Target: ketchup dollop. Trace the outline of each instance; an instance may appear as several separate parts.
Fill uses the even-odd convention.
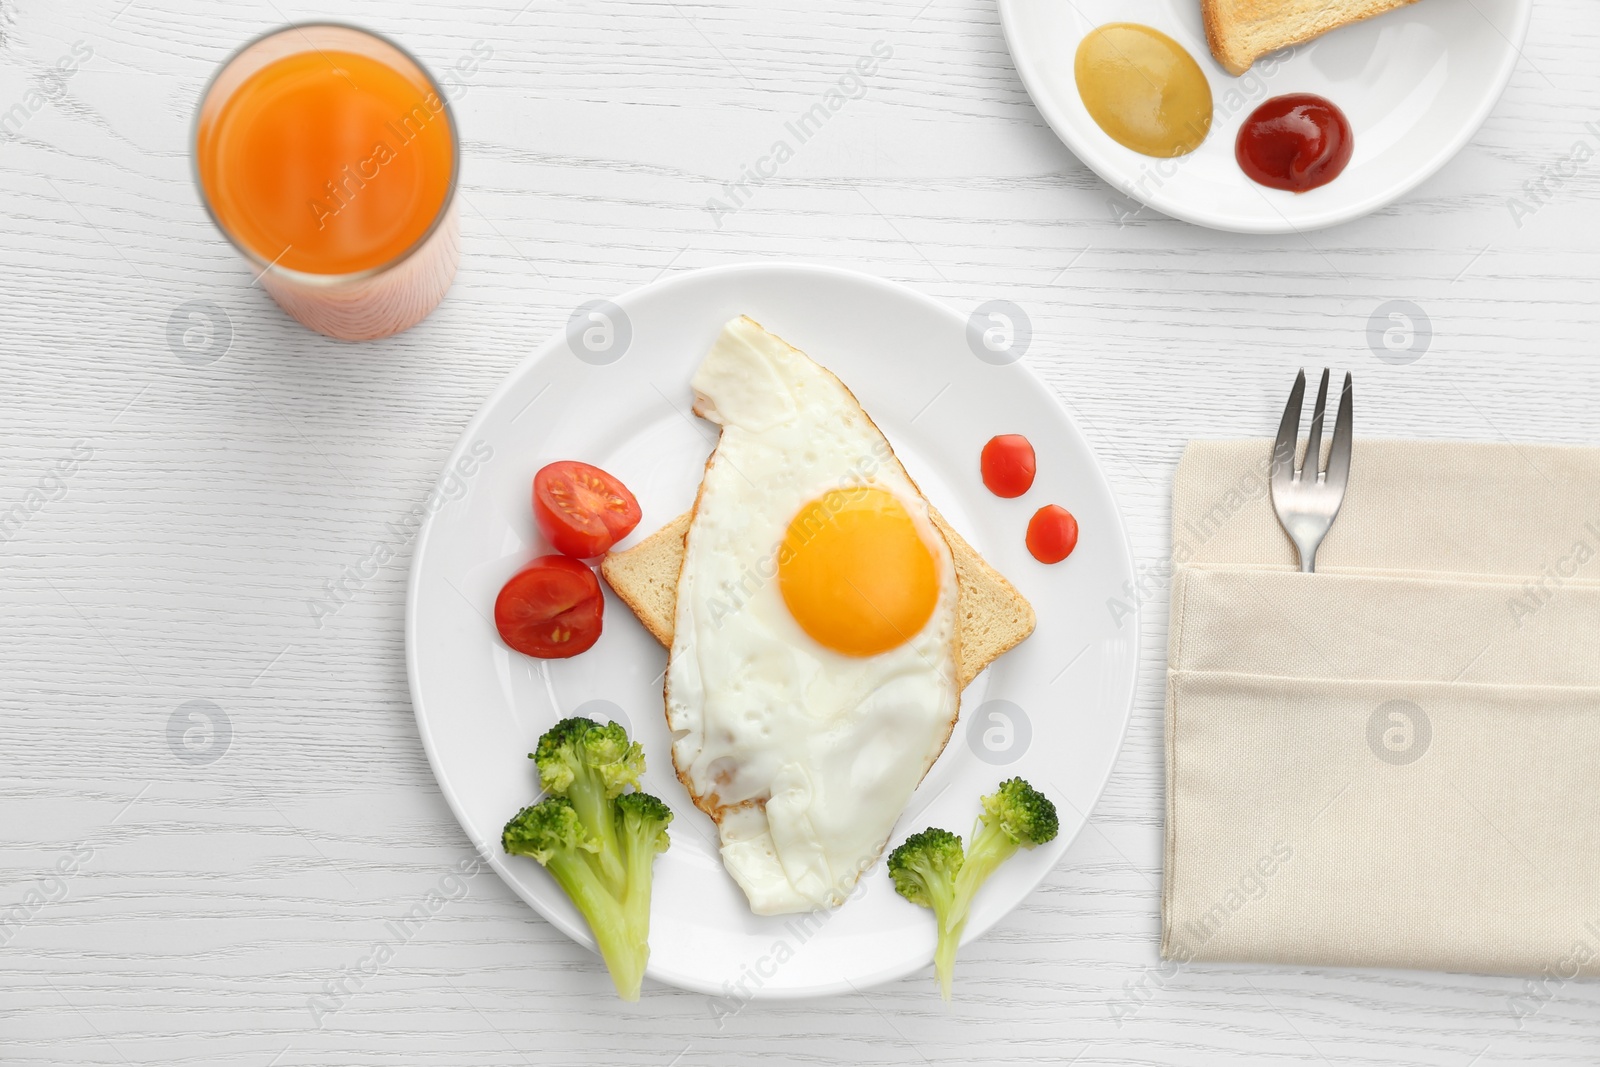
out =
[[[1241,126],[1236,143],[1236,159],[1246,175],[1261,185],[1301,193],[1329,183],[1344,170],[1353,153],[1353,137],[1349,122],[1341,110],[1329,100],[1313,94],[1303,93],[1272,97],[1253,111]]]

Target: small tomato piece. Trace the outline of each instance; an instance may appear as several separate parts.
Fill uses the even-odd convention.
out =
[[[601,635],[604,600],[596,574],[586,565],[567,556],[549,555],[536,558],[508,581],[498,595],[494,610],[496,628],[508,647],[527,655],[544,659],[572,657],[592,647]]]
[[[1052,564],[1062,561],[1073,552],[1078,540],[1078,525],[1074,516],[1064,508],[1054,504],[1041,507],[1030,520],[1026,535],[1026,544],[1031,554],[1041,563]]]
[[[981,469],[983,482],[990,491],[1001,498],[1014,498],[1025,494],[1032,486],[1036,472],[1036,459],[1034,449],[1026,437],[1016,434],[994,436],[984,447],[981,454]]]
[[[564,555],[585,559],[602,555],[634,529],[641,517],[641,510],[633,494],[616,478],[597,467],[577,461],[557,461],[539,470],[533,480],[533,510],[537,524],[556,550]]]

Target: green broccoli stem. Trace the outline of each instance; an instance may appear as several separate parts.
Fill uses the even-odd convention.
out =
[[[957,894],[956,881],[930,865],[925,855],[920,861],[912,861],[911,865],[918,873],[930,907],[934,913],[938,933],[934,962],[942,997],[946,1002],[950,1000],[954,966],[963,922],[956,920]]]
[[[950,902],[942,912],[936,903],[935,911],[939,919],[939,931],[934,963],[943,999],[950,1002],[954,968],[960,942],[975,895],[990,875],[1018,850],[1018,843],[998,827],[992,827],[979,821],[971,837],[971,845],[954,880]]]
[[[950,1002],[954,969],[962,932],[965,925],[964,919],[950,925],[941,918],[938,924],[938,938],[934,961],[942,999],[946,1002]]]
[[[653,878],[653,863],[657,854],[656,839],[659,830],[652,824],[645,833],[624,833],[624,855],[625,881],[621,899],[621,912],[629,934],[641,959],[641,969],[648,959],[649,949],[648,944]]]
[[[955,899],[950,917],[946,925],[958,931],[966,924],[972,902],[977,892],[992,873],[1018,850],[1020,844],[997,825],[990,825],[980,820],[974,829],[964,862],[955,879]]]
[[[620,895],[624,888],[625,874],[615,827],[615,801],[607,795],[605,785],[587,770],[580,770],[566,794],[585,828],[599,844],[598,852],[589,854],[588,863],[597,871],[609,893]]]
[[[644,972],[647,948],[636,939],[624,915],[624,908],[607,889],[599,875],[585,858],[586,852],[568,851],[552,855],[546,867],[585,918],[621,999],[628,1001],[638,1001]]]

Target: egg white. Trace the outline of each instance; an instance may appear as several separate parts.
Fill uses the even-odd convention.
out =
[[[928,505],[865,412],[836,377],[746,317],[729,322],[693,379],[697,413],[721,425],[722,434],[705,472],[678,583],[675,630],[666,681],[666,712],[674,735],[673,762],[700,804],[718,814],[722,859],[757,914],[779,914],[837,905],[879,857],[897,819],[949,736],[960,701],[956,682],[957,582],[950,550],[928,517]],[[901,501],[936,560],[939,585],[935,609],[923,629],[897,648],[869,657],[850,657],[826,648],[803,631],[784,603],[777,578],[779,550],[789,524],[802,507],[832,491],[860,485],[883,488]]]

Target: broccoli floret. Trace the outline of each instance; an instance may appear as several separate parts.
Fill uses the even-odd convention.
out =
[[[938,938],[934,962],[943,998],[949,1000],[956,954],[974,896],[991,874],[1020,848],[1032,848],[1053,839],[1059,830],[1057,812],[1052,802],[1021,778],[1001,782],[995,793],[981,798],[982,811],[963,855],[961,837],[934,827],[911,836],[889,856],[888,869],[898,892],[911,902],[933,909],[938,925]]]
[[[616,836],[613,802],[629,785],[636,787],[645,764],[642,746],[629,741],[625,729],[613,721],[603,726],[585,717],[571,717],[558,722],[539,739],[535,752],[528,754],[535,761],[543,787],[550,793],[569,799],[586,829],[600,843],[592,861],[612,893],[621,892],[625,877]]]
[[[889,855],[887,867],[897,892],[909,901],[932,910],[936,920],[938,941],[934,959],[942,995],[948,1002],[959,931],[952,932],[949,924],[955,899],[955,881],[964,861],[961,838],[947,830],[931,827],[909,837]]]
[[[615,722],[602,726],[588,718],[574,717],[560,721],[541,737],[531,757],[550,796],[520,813],[506,825],[502,841],[507,853],[529,856],[548,868],[587,921],[621,997],[637,1001],[648,955],[649,918],[654,856],[668,848],[672,810],[658,798],[635,790],[645,765],[642,746],[630,741],[625,730]]]
[[[672,810],[656,796],[640,792],[625,793],[615,799],[617,832],[625,875],[624,887],[620,897],[624,920],[642,945],[647,938],[649,926],[653,862],[656,855],[667,850],[670,844],[667,828],[673,818]]]
[[[625,919],[623,906],[604,883],[589,859],[602,847],[585,828],[571,801],[554,795],[520,811],[504,826],[502,844],[508,854],[530,856],[547,869],[579,910],[593,934],[621,998],[637,1001],[648,951],[647,944]]]
[[[581,852],[592,853],[598,849],[597,843],[587,834],[570,803],[563,798],[549,796],[537,804],[523,808],[503,827],[502,844],[507,853],[532,857],[543,865],[548,865],[559,856],[563,862],[582,860]]]
[[[1023,779],[1015,778],[1001,782],[995,793],[982,797],[983,811],[974,827],[965,861],[956,883],[955,921],[964,925],[974,896],[989,876],[1021,847],[1030,849],[1054,839],[1059,827],[1057,812],[1052,802]]]
[[[557,723],[543,734],[530,758],[535,759],[544,787],[552,793],[565,794],[583,778],[590,778],[612,798],[629,786],[637,787],[639,775],[646,769],[642,745],[630,741],[624,728],[614,721],[603,726],[587,717],[570,717]]]

